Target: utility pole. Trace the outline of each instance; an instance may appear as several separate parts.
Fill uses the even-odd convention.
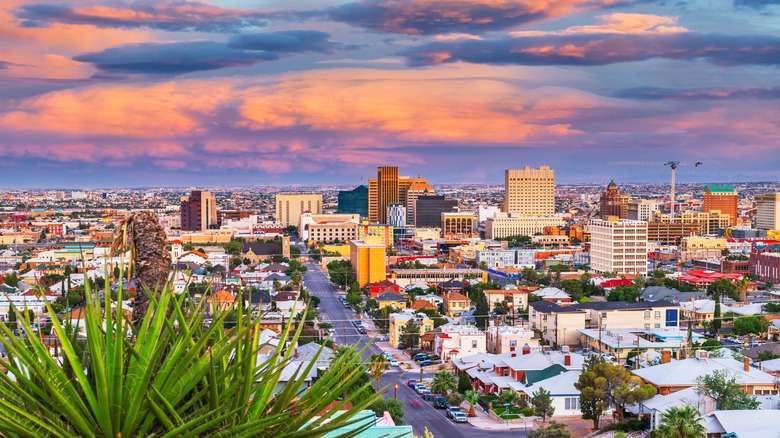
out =
[[[599,313],[599,324],[598,331],[599,341],[598,343],[599,353],[602,353],[602,320],[601,313]]]

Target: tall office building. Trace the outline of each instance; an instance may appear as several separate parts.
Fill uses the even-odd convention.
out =
[[[422,196],[418,197],[415,203],[415,216],[414,225],[418,228],[440,228],[442,225],[441,219],[443,213],[453,212],[457,211],[458,205],[458,200],[446,198],[442,195],[436,195],[434,196]]]
[[[661,205],[658,201],[654,200],[641,199],[641,200],[632,201],[628,203],[627,212],[627,219],[634,220],[646,221],[652,217],[656,212],[660,210]]]
[[[514,213],[524,216],[543,217],[555,215],[555,172],[548,166],[541,166],[537,170],[526,166],[520,170],[505,170],[505,188],[504,211],[508,213]]]
[[[606,191],[601,194],[600,199],[600,215],[603,219],[608,216],[616,216],[622,219],[626,219],[628,215],[628,204],[631,199],[630,195],[620,193],[618,188],[614,181],[611,181],[608,185]]]
[[[300,194],[294,193],[292,194],[276,194],[276,221],[286,227],[292,225],[300,228],[300,218],[302,213],[308,211],[314,214],[322,214],[322,194]]]
[[[377,178],[368,179],[368,220],[372,223],[387,223],[387,207],[393,203],[401,203],[407,207],[407,223],[412,223],[414,202],[417,196],[427,194],[435,194],[435,190],[430,186],[424,178],[413,178],[398,175],[398,168],[393,166],[378,167]]]
[[[406,209],[404,205],[400,203],[393,203],[388,206],[388,224],[396,228],[405,226],[407,218]]]
[[[768,193],[764,194],[756,195],[755,200],[757,208],[755,222],[755,228],[765,230],[780,230],[780,193]]]
[[[643,276],[647,275],[647,256],[648,226],[647,222],[626,220],[621,220],[615,216],[610,216],[605,219],[597,219],[591,220],[589,228],[591,234],[590,263],[592,269],[597,273],[612,272],[619,274],[637,274]]]
[[[730,215],[730,226],[736,225],[737,221],[738,195],[733,186],[707,185],[704,190],[703,211],[707,213],[714,211],[718,211],[722,214],[726,214]]]
[[[364,218],[368,219],[368,187],[364,185],[361,185],[352,190],[340,191],[338,193],[338,208],[337,212],[340,214],[357,214]]]
[[[203,231],[217,226],[218,222],[216,203],[214,196],[209,191],[199,191],[195,190],[188,196],[183,196],[180,203],[181,229],[185,231]]]

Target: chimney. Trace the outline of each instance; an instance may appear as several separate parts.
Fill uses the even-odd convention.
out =
[[[525,355],[530,354],[530,350],[531,350],[529,345],[527,344],[525,344],[522,349],[522,355]]]
[[[294,350],[294,358],[297,359],[298,357],[298,352],[296,347]]]
[[[743,360],[744,371],[747,372],[751,371],[750,370],[750,358],[748,357],[744,357]]]
[[[662,352],[662,364],[670,363],[671,361],[671,351],[665,350],[663,351]]]
[[[337,347],[335,343],[334,344],[333,342],[332,347],[333,352],[336,352],[337,351]]]
[[[571,356],[568,354],[567,353],[564,357],[564,365],[567,367],[571,366]]]

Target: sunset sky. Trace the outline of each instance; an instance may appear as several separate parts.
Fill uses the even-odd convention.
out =
[[[402,174],[426,176],[433,183],[503,181],[503,169],[546,164],[556,169],[558,182],[667,181],[670,173],[665,166],[630,162],[675,160],[705,162],[701,168],[680,167],[678,181],[774,181],[780,179],[780,0],[665,1],[583,0],[219,0],[183,1],[1,0],[0,5],[0,187],[119,187],[302,183],[356,183],[375,174],[377,165],[399,165]]]

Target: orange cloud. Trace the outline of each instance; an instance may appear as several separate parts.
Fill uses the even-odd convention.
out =
[[[537,36],[553,36],[595,34],[632,34],[636,35],[647,34],[658,34],[688,32],[686,28],[673,25],[678,22],[678,17],[653,15],[653,14],[619,13],[597,16],[598,25],[573,26],[559,31],[521,31],[513,32],[509,34],[516,37]]]

